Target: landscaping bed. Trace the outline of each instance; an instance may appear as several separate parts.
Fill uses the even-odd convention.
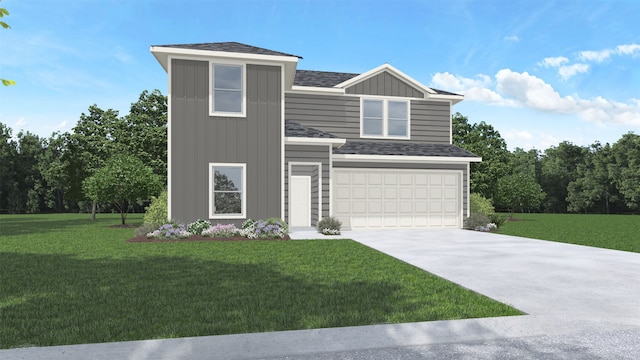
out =
[[[166,239],[150,238],[145,235],[140,235],[126,241],[128,242],[135,243],[164,242],[178,242],[201,241],[217,242],[238,241],[279,241],[290,240],[290,238],[287,234],[284,238],[271,238],[251,239],[244,237],[240,236],[228,237],[211,237],[199,235],[194,235],[187,238],[174,239],[168,238]]]

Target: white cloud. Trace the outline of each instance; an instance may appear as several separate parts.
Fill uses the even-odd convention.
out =
[[[547,68],[552,67],[557,67],[561,66],[561,65],[569,62],[569,59],[563,56],[558,56],[560,57],[550,57],[543,59],[544,60],[538,64]]]
[[[640,53],[640,44],[629,44],[625,45],[620,45],[616,47],[616,53],[620,54],[621,55],[633,55],[636,53]]]
[[[612,55],[613,51],[609,49],[604,49],[606,50],[596,51],[583,51],[579,53],[579,59],[583,60],[584,61],[593,61],[598,62],[598,63],[603,61],[610,57]]]
[[[54,127],[55,130],[62,130],[67,126],[68,122],[69,121],[65,120],[61,122],[61,123]]]
[[[24,117],[22,117],[18,119],[18,121],[14,124],[13,128],[17,128],[15,129],[22,127],[27,124],[27,122]]]
[[[493,86],[493,82],[490,77],[484,74],[479,74],[472,78],[467,78],[462,76],[446,73],[436,73],[432,78],[431,84],[437,88],[447,89],[447,91],[451,91],[463,94],[467,100],[476,101],[486,103],[491,103],[496,105],[515,106],[510,102],[505,100],[497,93],[489,88]]]
[[[559,75],[565,80],[577,74],[578,73],[584,73],[588,71],[590,67],[586,64],[578,63],[579,64],[575,64],[567,66],[561,66],[558,70]]]
[[[513,35],[511,36],[506,36],[505,35],[504,40],[508,41],[519,42],[520,40],[521,39],[517,36]]]
[[[500,93],[506,98],[512,98],[519,103],[527,107],[545,111],[551,111],[563,113],[569,112],[575,105],[574,99],[570,97],[561,97],[551,86],[540,79],[526,72],[522,73],[514,72],[509,69],[504,69],[499,71],[496,75],[497,84],[496,89]]]

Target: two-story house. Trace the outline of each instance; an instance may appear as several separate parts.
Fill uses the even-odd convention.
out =
[[[169,218],[188,223],[200,218],[222,223],[241,223],[246,219],[280,217],[293,226],[313,226],[323,217],[334,216],[342,220],[344,229],[409,228],[459,228],[468,214],[469,182],[469,164],[481,160],[475,155],[452,145],[451,108],[464,96],[427,87],[390,65],[385,64],[362,74],[298,70],[299,56],[233,42],[152,46],[150,50],[168,74],[168,166]]]

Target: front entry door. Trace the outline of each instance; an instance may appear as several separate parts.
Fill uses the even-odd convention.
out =
[[[289,226],[294,227],[309,227],[311,223],[310,219],[311,215],[311,176],[291,176],[290,193],[289,222]]]

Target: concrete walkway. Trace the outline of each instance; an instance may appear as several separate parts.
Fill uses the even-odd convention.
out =
[[[0,359],[430,359],[636,359],[640,358],[640,254],[594,248],[461,230],[399,231],[364,231],[344,232],[342,237],[352,239],[526,312],[525,316],[353,327],[232,335],[34,348],[0,350]],[[292,233],[292,238],[301,239],[322,237],[311,230]]]

